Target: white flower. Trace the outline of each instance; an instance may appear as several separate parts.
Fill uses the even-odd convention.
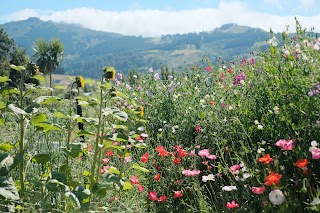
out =
[[[275,47],[276,46],[278,45],[278,41],[276,37],[274,36],[267,42],[270,44]]]
[[[137,78],[137,75],[133,75],[133,78]]]
[[[260,124],[258,120],[256,120],[253,122],[257,125],[259,125]]]
[[[312,202],[309,204],[314,205],[319,205],[320,204],[320,200],[317,196],[316,198],[314,198]]]
[[[258,126],[257,124],[257,129],[262,130],[263,128],[263,127],[260,123]]]
[[[251,177],[251,174],[248,173],[244,173],[242,178],[241,181],[244,181],[250,177]]]
[[[160,132],[162,132],[164,130],[161,128],[157,130]]]
[[[234,108],[231,106],[230,105],[228,109],[231,110]]]
[[[273,190],[269,193],[269,199],[272,204],[277,205],[281,205],[285,200],[285,196],[281,190],[277,189]]]
[[[237,187],[235,186],[226,186],[222,187],[222,190],[225,191],[230,191],[237,190]]]
[[[144,131],[145,129],[145,127],[138,127],[139,132],[140,131]]]
[[[258,155],[259,154],[265,151],[265,149],[263,148],[259,148],[257,151]]]
[[[315,147],[319,146],[318,145],[317,141],[313,140],[311,143],[311,146]]]
[[[279,107],[277,106],[276,105],[273,109],[273,110],[275,114],[279,114]]]
[[[209,176],[202,176],[202,181],[205,182],[206,182],[210,180],[215,181],[214,175],[212,174],[207,175]]]
[[[245,81],[244,80],[240,80],[240,82],[238,82],[242,85],[245,85]]]

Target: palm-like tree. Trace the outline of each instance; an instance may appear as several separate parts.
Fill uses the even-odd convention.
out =
[[[43,41],[45,40],[40,39],[38,40],[37,40],[33,46],[34,53],[33,57],[35,58],[36,62],[36,63],[39,67],[40,71],[44,73],[44,75],[48,75],[49,73],[50,81],[50,86],[52,89],[52,72],[54,72],[60,64],[62,62],[64,50],[63,44],[61,43],[59,39],[54,39],[48,42]]]

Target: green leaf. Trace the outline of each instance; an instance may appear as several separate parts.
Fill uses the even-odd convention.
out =
[[[54,192],[65,191],[63,192],[68,191],[69,191],[69,187],[65,185],[65,184],[61,182],[56,179],[51,179],[46,183],[45,187],[46,187],[48,191]]]
[[[9,80],[9,77],[7,76],[0,76],[0,83],[1,83],[5,82]]]
[[[18,71],[25,70],[25,67],[23,66],[10,65],[10,68]]]
[[[127,121],[128,117],[128,114],[126,112],[122,111],[115,110],[117,111],[114,111],[112,115],[117,119],[121,121]]]
[[[119,175],[120,173],[120,171],[116,168],[112,166],[108,169],[109,174],[110,173],[111,173]]]
[[[139,148],[146,148],[147,147],[146,143],[138,143],[136,144],[132,143],[134,147]]]
[[[45,82],[45,79],[43,75],[37,74],[39,75],[35,75],[31,77],[41,82]]]
[[[9,103],[8,108],[14,112],[14,113],[19,114],[20,114],[24,115],[29,114],[27,113],[22,109],[18,107],[16,107],[12,104],[10,104]]]
[[[9,87],[11,86],[7,86],[0,89],[0,94],[3,95],[9,95],[16,94],[20,94],[19,90],[17,88]]]
[[[123,186],[123,190],[128,190],[132,189],[132,184],[131,183],[126,181],[127,182],[124,182]]]
[[[145,168],[140,166],[136,163],[131,167],[131,168],[139,170],[143,172],[147,172],[145,173],[151,172],[149,170]]]
[[[5,153],[0,153],[0,176],[5,176],[9,173],[11,169],[13,164],[14,164],[14,158]]]
[[[121,186],[120,181],[120,180],[119,176],[114,175],[114,174],[109,173],[105,176],[104,180],[108,183],[114,183],[118,185],[119,187]]]
[[[46,119],[46,114],[42,113],[37,115],[36,115],[31,118],[30,122],[33,124],[44,122]]]
[[[6,200],[18,200],[20,199],[18,191],[16,187],[12,178],[10,177],[0,177],[0,197],[4,198]]]
[[[43,164],[45,164],[50,161],[50,155],[45,153],[41,154],[38,154],[32,157],[32,161],[36,163]]]
[[[60,118],[67,118],[67,116],[66,116],[60,112],[55,112],[54,115],[55,117]]]
[[[83,176],[88,177],[91,175],[91,172],[90,172],[86,170],[84,170],[82,174]]]
[[[4,102],[0,101],[0,109],[6,108],[4,107],[6,106]]]
[[[33,101],[39,104],[45,105],[46,104],[50,104],[60,102],[62,99],[56,96],[41,96],[37,98]]]
[[[65,196],[72,200],[76,205],[77,206],[76,210],[77,209],[81,208],[81,205],[79,200],[75,194],[69,191],[68,190],[65,194]]]
[[[35,127],[36,127],[36,129],[44,132],[51,131],[60,131],[61,129],[58,125],[54,124],[46,123],[33,123],[35,124],[31,124]]]
[[[77,134],[78,136],[87,135],[93,136],[95,134],[84,130],[80,130],[82,131],[78,131]]]
[[[63,148],[63,150],[67,155],[72,157],[75,158],[76,158],[83,155],[83,153],[82,149],[85,148],[82,146],[86,144],[76,143],[71,143],[73,144],[68,144],[68,147],[67,148]]]
[[[4,124],[5,123],[5,119],[4,118],[0,118],[0,126]]]
[[[13,144],[12,146],[9,142],[5,143],[1,143],[0,146],[0,150],[6,152],[10,151],[13,147],[14,148]]]
[[[117,91],[115,91],[111,93],[117,95],[115,96],[121,97],[126,99],[128,97],[126,95],[121,92]]]
[[[124,125],[112,125],[112,128],[115,129],[122,129],[126,131],[127,129],[128,131],[128,127]]]
[[[91,193],[89,189],[86,189],[82,186],[79,186],[75,187],[75,188],[73,192],[77,197],[79,200],[82,208],[85,208],[89,206],[90,202],[90,197]]]
[[[67,179],[65,175],[66,174],[64,174],[60,172],[53,171],[52,173],[51,171],[51,179],[55,179],[64,184],[67,184]]]

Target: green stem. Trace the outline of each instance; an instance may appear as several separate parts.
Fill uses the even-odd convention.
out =
[[[100,138],[100,131],[102,123],[102,116],[103,98],[103,91],[101,87],[100,92],[100,100],[99,113],[98,117],[99,116],[97,129],[96,136],[94,152],[94,155],[91,169],[90,182],[90,190],[92,193],[93,185],[94,187],[95,172],[97,163],[98,153]],[[101,79],[101,86],[103,82],[103,76]]]
[[[21,159],[19,166],[20,184],[21,188],[20,191],[20,195],[21,199],[23,199],[25,190],[24,179],[25,181],[24,168],[24,115],[22,114],[20,114],[20,120],[19,118],[20,126],[20,135],[19,148],[19,152]],[[23,109],[23,82],[21,82],[20,85],[20,108]]]

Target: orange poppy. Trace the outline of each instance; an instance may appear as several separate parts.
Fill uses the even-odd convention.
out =
[[[278,185],[282,176],[281,174],[276,173],[272,173],[266,177],[266,181],[265,184],[266,186],[270,186],[274,184],[277,185]]]
[[[270,155],[269,154],[265,154],[264,157],[259,158],[258,161],[264,164],[269,164],[269,163],[274,161],[274,159],[270,157]]]
[[[304,158],[306,159],[301,159],[297,161],[294,165],[298,167],[299,168],[305,168],[306,167],[308,163],[308,159]]]

